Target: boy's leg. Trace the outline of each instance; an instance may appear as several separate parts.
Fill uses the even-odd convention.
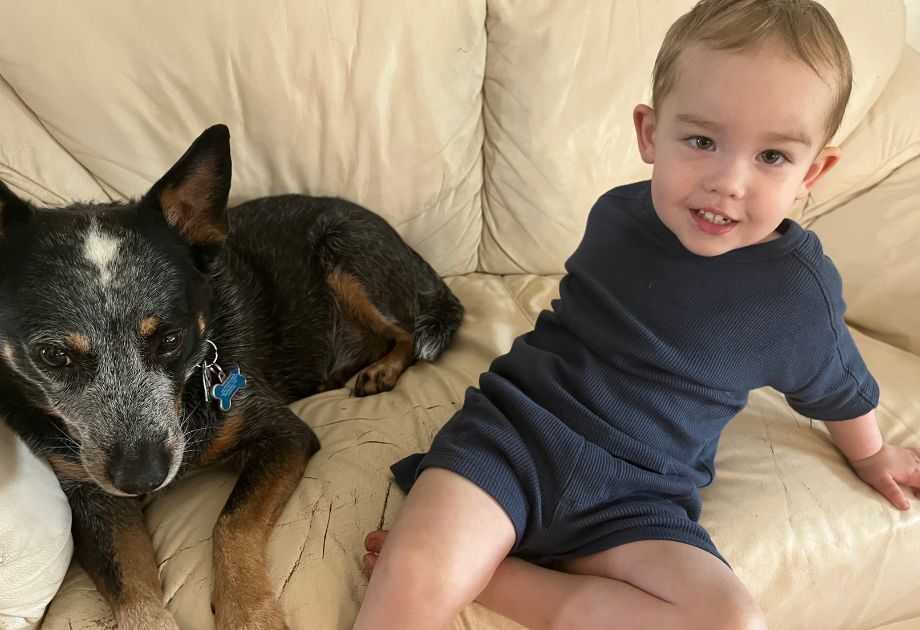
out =
[[[374,630],[423,628],[427,630],[445,627],[486,586],[496,567],[507,555],[516,540],[514,526],[504,509],[486,492],[464,477],[444,469],[430,467],[422,473],[411,489],[387,539],[386,548],[380,553],[354,627],[358,630]]]
[[[759,607],[732,571],[714,556],[693,546],[669,541],[643,541],[624,545],[583,558],[562,563],[564,571],[550,570],[516,558],[508,558],[500,563],[486,588],[476,597],[476,601],[534,630],[565,628],[590,630],[594,628],[647,629],[764,630],[766,625]],[[381,532],[369,535],[369,548],[372,552],[382,548],[385,537]],[[364,558],[369,568],[376,570],[373,553]]]
[[[713,555],[699,548],[679,542],[652,540],[626,544],[593,555],[562,563],[558,572],[511,557],[499,566],[489,584],[477,598],[478,602],[530,628],[575,628],[587,630],[614,627],[625,630],[638,629],[765,630],[767,626],[762,613],[753,598],[731,569]]]

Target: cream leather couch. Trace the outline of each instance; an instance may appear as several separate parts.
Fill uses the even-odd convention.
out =
[[[234,171],[232,202],[292,191],[345,196],[380,212],[445,276],[468,310],[463,328],[441,360],[409,369],[394,392],[359,400],[338,389],[292,405],[323,442],[267,545],[271,578],[292,629],[349,629],[368,582],[360,569],[364,534],[392,522],[404,498],[389,478],[388,464],[427,445],[492,359],[505,351],[555,295],[565,259],[579,242],[587,212],[597,196],[616,185],[649,177],[635,147],[630,109],[648,97],[652,62],[667,27],[692,0],[392,0],[369,2],[175,0],[122,3],[94,0],[29,3],[0,0],[0,177],[21,194],[48,205],[75,199],[119,199],[144,193],[206,125],[223,121],[231,128]],[[774,391],[758,391],[721,439],[716,483],[704,490],[703,523],[778,629],[920,629],[920,501],[901,514],[852,475],[821,423],[797,416]],[[843,274],[853,334],[882,387],[879,421],[890,441],[920,446],[920,54],[904,45],[905,13],[900,0],[826,0],[851,48],[857,83],[839,138],[845,159],[796,211],[797,218],[818,232]],[[22,453],[14,469],[0,461],[0,605],[0,628],[32,626],[54,588],[20,588],[39,574],[63,580],[41,626],[48,630],[114,627],[108,608],[83,570],[67,563],[69,518],[45,466]],[[230,471],[217,468],[176,483],[146,507],[168,607],[185,630],[210,629],[210,529],[235,480]],[[454,625],[463,629],[513,628],[511,623],[473,604]],[[23,452],[7,434],[0,434],[4,452]]]

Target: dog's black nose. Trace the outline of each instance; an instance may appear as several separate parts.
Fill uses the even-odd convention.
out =
[[[114,486],[123,492],[134,495],[146,493],[160,486],[167,477],[171,461],[171,455],[161,441],[144,441],[134,444],[117,446],[112,455],[108,469]]]

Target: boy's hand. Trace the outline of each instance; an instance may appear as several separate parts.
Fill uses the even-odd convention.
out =
[[[910,509],[910,503],[898,484],[912,487],[914,496],[920,499],[920,449],[901,447],[883,444],[882,448],[874,455],[850,462],[853,469],[862,480],[888,499],[897,509],[906,510]]]

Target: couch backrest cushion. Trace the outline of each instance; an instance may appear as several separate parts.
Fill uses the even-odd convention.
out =
[[[829,176],[818,183],[809,196],[802,219],[807,224],[829,212],[836,212],[841,205],[885,179],[896,169],[920,154],[920,53],[905,43],[900,62],[881,94],[857,126],[842,143],[842,159]]]
[[[481,231],[482,144],[481,93],[486,51],[485,2],[297,2],[286,0],[226,3],[221,0],[113,3],[107,0],[57,1],[46,3],[1,2],[0,74],[59,146],[99,182],[84,189],[95,197],[101,188],[115,198],[139,195],[175,161],[203,128],[220,121],[230,126],[234,169],[231,203],[275,193],[297,192],[348,197],[381,213],[444,275],[474,270]],[[5,119],[0,126],[0,177],[39,180],[33,190],[55,189],[59,168],[73,168],[70,158],[57,161],[19,142]]]
[[[920,180],[920,157],[916,157],[891,173],[885,180],[815,221],[811,227],[820,237],[826,253],[834,262],[844,280],[844,295],[847,305],[846,320],[865,334],[920,356],[920,258],[917,254],[920,244],[920,198],[917,184]],[[917,384],[913,384],[914,400],[920,408]]]
[[[218,0],[117,3],[99,0],[28,3],[0,0],[5,29],[0,49],[0,175],[30,197],[58,203],[76,198],[122,198],[143,193],[205,127],[218,121],[229,124],[235,166],[231,203],[269,194],[296,192],[345,196],[382,213],[442,275],[472,271],[557,273],[580,240],[589,206],[604,190],[651,174],[637,154],[631,120],[632,106],[648,100],[652,62],[667,28],[695,0],[481,0],[474,2],[313,3],[290,0],[227,4]],[[889,81],[903,52],[905,15],[902,0],[825,0],[850,45],[856,74],[853,96],[837,140],[846,141]],[[812,216],[828,211],[853,194],[866,172],[879,179],[898,165],[898,155],[861,156],[825,179]],[[882,145],[881,152],[898,150],[895,142]]]
[[[545,273],[562,272],[564,261],[579,243],[588,211],[598,196],[613,186],[648,177],[652,169],[639,159],[631,118],[634,104],[648,102],[654,59],[668,26],[694,4],[694,0],[548,0],[542,1],[490,0],[488,17],[489,49],[484,88],[486,134],[485,145],[484,227],[480,270],[498,273],[530,272]],[[905,17],[901,0],[883,0],[871,3],[846,0],[825,0],[849,46],[854,65],[854,91],[836,142],[844,140],[873,104],[897,66],[904,41]]]

